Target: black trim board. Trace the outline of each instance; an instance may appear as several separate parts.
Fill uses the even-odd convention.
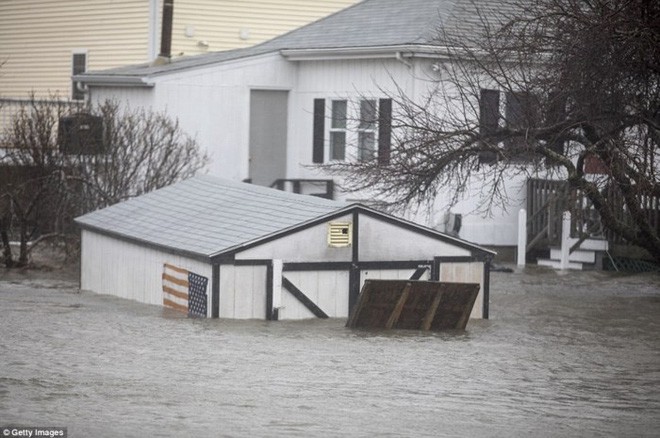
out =
[[[424,266],[426,267],[421,267],[416,269],[412,276],[411,275],[410,280],[419,280],[429,268],[428,266]]]
[[[400,261],[359,261],[355,263],[349,262],[289,262],[283,263],[283,271],[335,271],[350,270],[352,266],[356,266],[362,270],[372,269],[377,270],[404,269],[416,269],[425,266],[432,266],[434,260],[402,260]],[[481,260],[468,257],[459,261],[476,262]],[[449,262],[443,258],[439,258],[444,261]]]
[[[349,270],[352,264],[351,262],[290,262],[288,263],[283,263],[283,271],[334,271]]]
[[[328,318],[328,315],[321,309],[287,278],[282,275],[282,287],[290,293],[313,314],[319,318],[326,319]]]
[[[265,319],[269,321],[274,320],[273,305],[273,295],[274,291],[273,276],[273,265],[272,261],[267,264],[266,281],[266,312]]]
[[[360,233],[359,212],[355,209],[352,214],[352,243],[351,241],[352,249],[352,260],[351,258],[352,263],[357,263],[359,259],[359,245],[360,239],[359,237]]]
[[[411,260],[409,261],[368,261],[358,262],[357,264],[360,269],[365,270],[371,269],[376,270],[407,269],[416,269],[422,266],[428,266],[432,265],[433,261],[431,260]]]
[[[484,262],[484,269],[483,300],[482,315],[483,319],[489,319],[489,309],[490,287],[490,276],[491,260]]]
[[[220,283],[220,266],[215,263],[212,267],[211,292],[211,318],[219,318],[219,305]]]

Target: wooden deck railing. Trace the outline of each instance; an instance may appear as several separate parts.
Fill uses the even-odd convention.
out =
[[[625,239],[604,227],[597,212],[588,198],[580,189],[569,189],[567,181],[560,181],[536,179],[530,179],[527,183],[527,209],[528,215],[527,228],[528,232],[527,239],[527,252],[536,247],[559,245],[561,236],[561,220],[563,211],[571,211],[571,236],[580,240],[571,248],[571,252],[577,248],[581,242],[588,238],[602,238],[611,243],[630,245]],[[632,223],[633,219],[629,213],[621,193],[614,185],[609,185],[604,193],[617,220],[626,223]],[[640,207],[647,212],[650,225],[660,233],[660,196],[642,195],[639,200]]]

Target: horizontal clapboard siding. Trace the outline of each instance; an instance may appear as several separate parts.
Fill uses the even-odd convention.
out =
[[[160,23],[162,0],[9,0],[2,0],[0,4],[0,61],[7,61],[1,68],[0,96],[4,98],[25,98],[33,90],[38,98],[55,93],[67,99],[71,94],[71,63],[72,49],[87,49],[87,71],[95,71],[150,61],[159,50]],[[176,0],[174,6],[172,56],[179,56],[251,46],[328,15],[356,2],[356,0],[284,0],[255,0],[236,2],[221,2],[214,0]],[[187,26],[195,29],[194,35],[188,38],[185,33]],[[240,33],[244,29],[249,32],[249,39],[240,39]],[[200,45],[200,41],[208,41],[208,47]]]
[[[324,17],[357,2],[357,0],[262,0],[219,2],[215,0],[197,1],[187,0],[176,0],[175,5],[173,33],[173,54],[183,53],[187,55],[252,46]],[[194,37],[186,37],[185,31],[187,26],[194,27]],[[207,49],[198,45],[198,41],[206,41],[209,45]],[[242,30],[247,32],[249,36],[246,40],[240,37]]]
[[[0,93],[3,97],[25,98],[31,91],[42,97],[52,93],[68,98],[71,94],[70,78],[72,50],[87,49],[87,70],[100,70],[128,64],[144,62],[148,59],[149,1],[141,0],[117,0],[110,2],[102,0],[6,0],[0,3],[0,59],[7,61],[1,68]]]

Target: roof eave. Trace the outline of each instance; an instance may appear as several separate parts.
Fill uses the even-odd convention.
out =
[[[387,219],[407,228],[421,232],[427,235],[469,251],[474,255],[478,252],[484,258],[491,259],[498,253],[494,251],[468,241],[458,238],[401,218],[385,214],[359,203],[353,203],[333,211],[302,222],[266,235],[216,252],[210,255],[211,263],[217,263],[225,256],[233,256],[237,253],[270,241],[295,231],[298,231],[334,218],[348,214],[354,211],[361,211],[372,216]]]
[[[210,254],[202,253],[161,244],[150,241],[118,232],[109,230],[96,226],[85,223],[78,218],[74,219],[74,221],[81,230],[87,230],[104,236],[111,237],[118,240],[138,245],[143,245],[149,248],[174,254],[203,262],[210,262]]]
[[[134,87],[150,88],[154,87],[154,82],[150,81],[149,78],[141,76],[117,75],[104,75],[100,74],[88,75],[82,74],[84,75],[76,75],[72,77],[73,81],[79,82],[89,86],[111,86]]]
[[[345,59],[376,59],[422,57],[432,57],[436,58],[450,55],[446,47],[435,45],[404,44],[404,45],[373,46],[355,47],[319,48],[289,49],[284,49],[280,50],[280,54],[289,61],[309,61],[322,60]]]

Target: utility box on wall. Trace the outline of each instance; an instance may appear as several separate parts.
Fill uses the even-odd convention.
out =
[[[103,140],[103,124],[101,116],[94,116],[90,114],[81,113],[60,118],[59,123],[58,136],[61,153],[70,154],[93,155],[103,153],[104,149]]]

